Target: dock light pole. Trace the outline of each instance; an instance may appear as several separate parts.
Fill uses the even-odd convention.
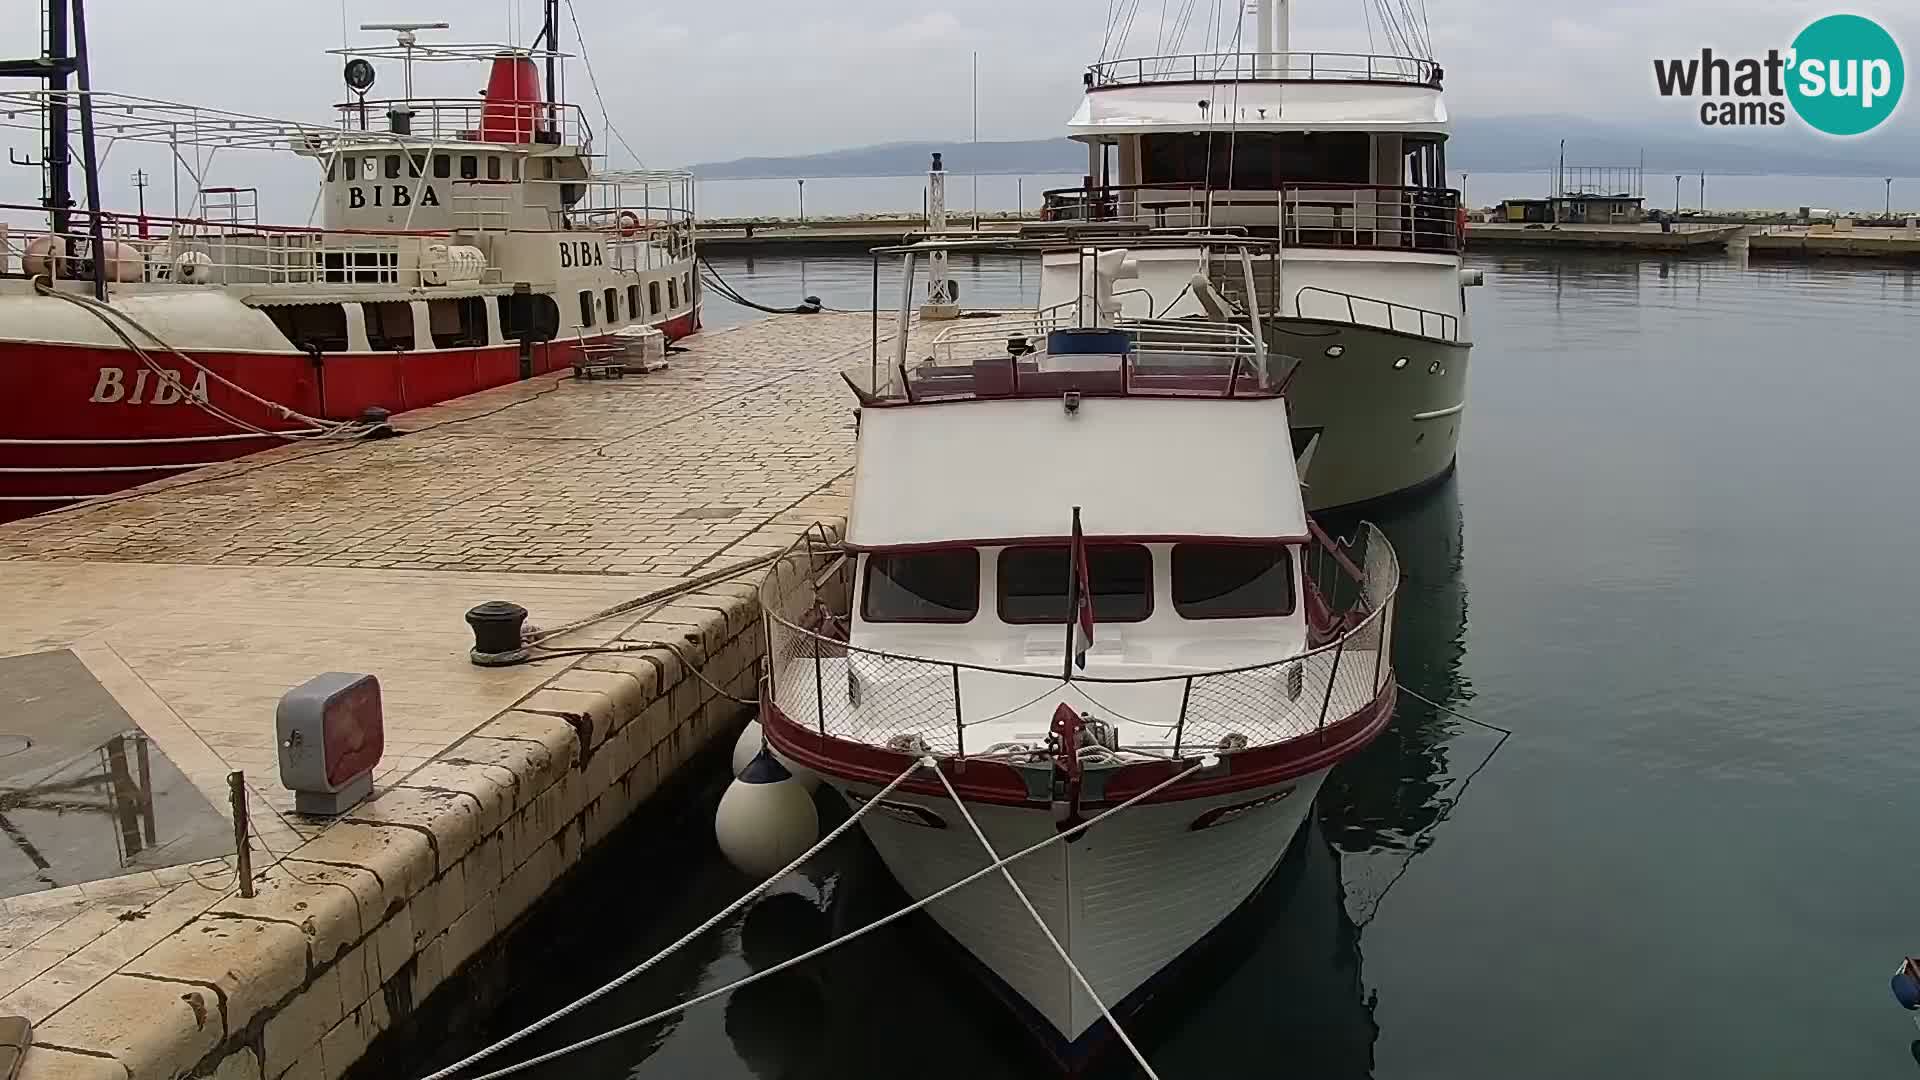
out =
[[[1886,205],[1885,216],[1891,220],[1891,188],[1894,178],[1888,177],[1885,178],[1886,190]]]
[[[1682,178],[1682,174],[1676,174],[1674,178],[1676,187],[1675,207],[1675,211],[1676,218],[1679,213],[1681,208],[1680,202],[1681,198],[1680,189]]]
[[[805,224],[804,189],[805,179],[797,179],[798,191],[798,206],[799,220],[801,224]]]

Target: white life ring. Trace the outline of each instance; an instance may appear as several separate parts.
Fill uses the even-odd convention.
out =
[[[631,237],[637,234],[640,230],[642,222],[638,214],[631,210],[620,210],[616,216],[616,225],[618,233],[624,237]]]

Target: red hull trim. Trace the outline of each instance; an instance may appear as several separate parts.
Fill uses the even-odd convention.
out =
[[[1222,772],[1193,778],[1144,801],[1148,803],[1178,802],[1261,788],[1328,768],[1367,746],[1390,720],[1397,697],[1397,685],[1390,676],[1386,686],[1367,707],[1313,735],[1239,753],[1225,759]],[[817,773],[844,781],[885,786],[916,760],[916,756],[810,731],[791,720],[772,701],[771,688],[762,682],[762,727],[771,744],[789,759]],[[961,797],[970,803],[1045,808],[1050,799],[1031,797],[1022,771],[1000,761],[947,758],[938,763]],[[1119,804],[1183,771],[1177,763],[1154,761],[1126,765],[1108,772],[1103,797],[1083,803],[1082,810],[1097,811]],[[945,799],[942,784],[910,778],[900,790]]]
[[[0,399],[9,402],[8,426],[0,440],[0,522],[91,499],[280,445],[280,438],[240,430],[196,405],[187,395],[167,388],[128,350],[99,346],[0,342]],[[517,381],[523,378],[518,344],[478,348],[311,356],[295,353],[201,352],[193,359],[251,393],[306,415],[335,420],[354,420],[370,407],[401,414]],[[185,389],[250,425],[268,431],[285,431],[297,425],[215,379],[203,378],[178,358],[156,353],[160,367],[177,373]],[[556,340],[532,347],[531,376],[567,369],[575,357],[576,342]],[[698,331],[698,308],[656,325],[671,342]]]

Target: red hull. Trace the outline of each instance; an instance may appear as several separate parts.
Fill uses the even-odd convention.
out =
[[[0,430],[0,521],[11,520],[280,445],[282,440],[242,431],[168,388],[126,350],[88,346],[0,343],[0,401],[7,402],[5,428]],[[518,345],[422,352],[342,354],[316,360],[301,354],[203,353],[195,360],[253,394],[309,416],[348,421],[375,407],[397,414],[509,383],[522,377]],[[283,430],[298,426],[224,385],[189,370],[180,372],[182,385],[219,409],[263,430]],[[532,349],[532,376],[566,368],[574,359],[574,343],[554,341]],[[690,313],[660,324],[669,341],[697,330],[696,314]],[[186,367],[163,353],[155,356],[162,369]]]

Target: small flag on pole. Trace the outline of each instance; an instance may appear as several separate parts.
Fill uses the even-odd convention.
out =
[[[1071,638],[1072,664],[1082,671],[1086,666],[1086,655],[1094,642],[1095,618],[1091,597],[1087,546],[1081,528],[1079,508],[1074,507],[1070,551],[1071,568],[1070,607],[1072,623]]]

